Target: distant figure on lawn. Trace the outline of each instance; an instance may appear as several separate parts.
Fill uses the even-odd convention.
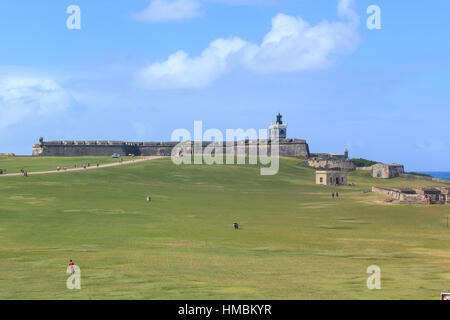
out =
[[[74,267],[72,266],[74,266],[74,262],[71,260],[70,259],[69,265],[70,269],[70,273],[73,274],[75,273]]]
[[[150,202],[151,202],[151,196],[147,196],[147,201]]]
[[[339,196],[339,194],[340,193],[336,192],[336,198],[340,197]]]
[[[332,196],[333,200],[335,196],[334,192],[333,191]]]
[[[237,222],[233,222],[233,227],[235,230],[239,229],[239,224]]]

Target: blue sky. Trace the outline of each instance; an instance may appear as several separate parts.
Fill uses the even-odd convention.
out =
[[[96,0],[43,0],[39,1],[7,0],[0,2],[0,152],[31,153],[31,148],[41,135],[47,140],[65,139],[151,141],[169,140],[174,129],[181,128],[193,130],[193,120],[202,120],[204,128],[256,128],[267,128],[280,111],[288,125],[288,136],[307,140],[312,152],[341,152],[348,147],[351,156],[404,164],[408,171],[433,170],[450,171],[449,109],[450,93],[450,52],[448,16],[450,2],[443,0],[420,1],[360,0],[353,6],[350,0],[143,0],[118,1]],[[68,30],[66,8],[73,3],[81,8],[81,30]],[[381,8],[381,30],[369,30],[366,25],[368,6],[373,4]]]

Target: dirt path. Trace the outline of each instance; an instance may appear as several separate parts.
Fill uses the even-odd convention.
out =
[[[78,171],[83,171],[88,170],[99,169],[107,167],[111,167],[124,165],[137,163],[141,162],[155,160],[153,159],[163,158],[163,156],[149,156],[141,159],[118,162],[110,163],[97,166],[92,166],[84,168],[69,168],[66,170],[61,169],[60,171],[54,170],[49,171],[45,171],[27,172],[28,175],[51,174],[56,173],[64,173]],[[0,177],[7,176],[22,176],[22,173],[8,173],[10,174],[6,174],[0,175]]]

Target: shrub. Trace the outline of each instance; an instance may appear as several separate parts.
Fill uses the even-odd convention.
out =
[[[357,159],[349,159],[358,167],[369,167],[378,163],[380,162],[377,162],[365,159],[359,158]]]

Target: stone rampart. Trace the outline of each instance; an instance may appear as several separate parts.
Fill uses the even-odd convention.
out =
[[[122,156],[132,154],[138,156],[155,156],[157,155],[170,156],[174,148],[180,142],[136,142],[108,141],[104,140],[96,141],[92,140],[86,141],[79,140],[75,141],[68,140],[64,141],[50,141],[46,142],[42,140],[40,143],[33,146],[33,156],[110,156],[115,153],[122,155]],[[283,139],[279,141],[279,156],[293,156],[307,158],[309,157],[309,147],[305,140],[293,139]],[[241,140],[233,143],[233,150],[235,154],[243,155],[256,154],[259,152],[259,143],[267,146],[267,155],[271,154],[271,140]],[[214,146],[219,147],[221,142],[197,142],[187,141],[193,154],[195,153],[199,154],[206,150],[211,154],[211,150],[206,148]],[[222,145],[224,155],[229,151],[226,141]]]

